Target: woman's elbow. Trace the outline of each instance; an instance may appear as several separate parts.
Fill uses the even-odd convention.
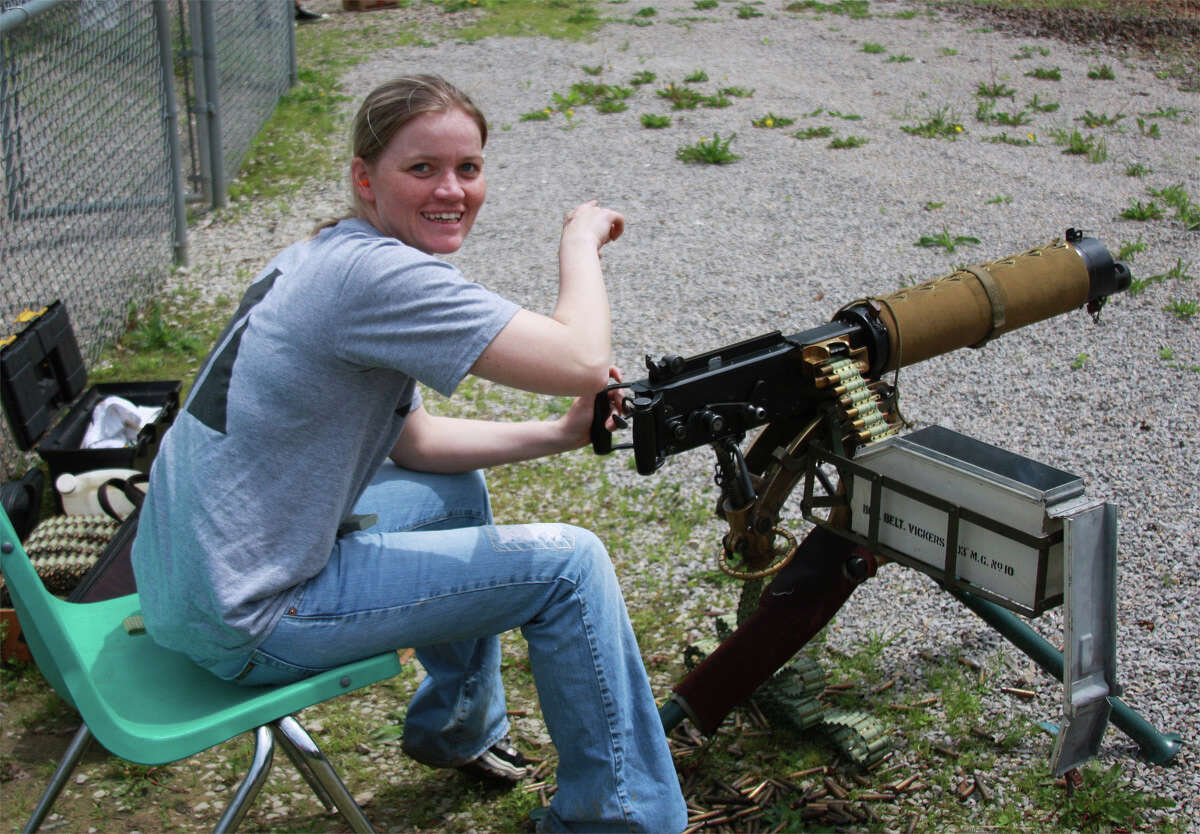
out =
[[[596,357],[580,360],[573,375],[577,380],[575,393],[579,395],[589,395],[597,393],[610,382],[611,360],[606,354],[604,357]]]

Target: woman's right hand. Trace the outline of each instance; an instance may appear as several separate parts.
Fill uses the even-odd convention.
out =
[[[594,200],[584,203],[567,212],[564,218],[562,237],[564,244],[570,239],[579,239],[586,240],[598,250],[607,243],[618,239],[624,230],[624,217],[616,211],[598,206],[598,201]]]
[[[472,373],[520,389],[542,393],[591,397],[605,385],[611,360],[609,303],[600,261],[600,248],[624,232],[623,215],[589,200],[565,214],[559,251],[559,290],[555,308],[549,317],[520,309],[475,362]]]

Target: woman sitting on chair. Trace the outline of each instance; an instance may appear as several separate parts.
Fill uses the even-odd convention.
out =
[[[284,683],[385,651],[411,646],[428,674],[407,708],[403,749],[420,762],[519,780],[528,762],[509,743],[498,634],[519,627],[525,636],[545,720],[559,754],[558,789],[542,823],[544,830],[678,832],[686,823],[685,807],[653,697],[609,555],[593,533],[565,524],[494,525],[481,468],[575,449],[587,443],[594,394],[619,373],[610,366],[610,317],[598,250],[623,232],[622,215],[589,201],[566,213],[560,241],[558,298],[550,317],[528,311],[468,280],[438,256],[460,249],[484,200],[485,118],[464,94],[438,77],[420,76],[389,81],[368,94],[353,123],[352,214],[281,252],[259,275],[202,369],[155,462],[132,557],[148,630],[157,642],[186,654],[217,676],[250,685]],[[418,382],[448,396],[468,373],[527,391],[578,398],[559,420],[505,423],[434,416],[423,408]]]

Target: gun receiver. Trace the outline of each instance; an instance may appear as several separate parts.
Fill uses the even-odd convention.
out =
[[[1068,228],[1064,240],[984,264],[968,267],[911,288],[854,302],[838,311],[831,322],[787,337],[776,331],[687,358],[668,354],[657,360],[646,356],[647,379],[616,385],[597,395],[592,430],[593,451],[604,455],[614,450],[611,434],[603,428],[608,415],[607,390],[628,388],[625,401],[632,423],[632,445],[638,472],[647,476],[662,466],[666,457],[703,445],[740,441],[748,430],[770,423],[817,414],[822,404],[840,400],[847,431],[844,441],[853,446],[882,436],[883,429],[865,423],[860,407],[871,393],[886,402],[894,392],[879,379],[884,373],[963,347],[978,347],[1004,333],[1085,306],[1096,315],[1107,297],[1129,287],[1131,274],[1100,242]],[[850,370],[858,370],[863,382],[846,382]]]

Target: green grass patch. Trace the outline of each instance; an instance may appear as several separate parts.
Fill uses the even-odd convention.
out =
[[[839,111],[822,107],[820,107],[805,115],[811,117],[815,117],[824,114],[831,117],[851,121],[861,121],[863,118],[860,114],[846,113]]]
[[[1163,218],[1164,214],[1163,209],[1152,200],[1145,203],[1139,200],[1135,200],[1125,209],[1120,213],[1119,217],[1123,219],[1142,221],[1158,220]]]
[[[1187,321],[1194,317],[1200,310],[1200,302],[1190,299],[1172,299],[1163,309],[1181,320]]]
[[[979,239],[972,236],[958,235],[952,235],[944,228],[940,233],[928,235],[922,235],[914,245],[925,248],[943,248],[949,253],[954,253],[960,245],[976,245],[980,243]]]
[[[711,139],[704,138],[693,144],[680,147],[676,153],[676,158],[687,163],[718,164],[727,164],[742,158],[730,150],[730,144],[736,136],[736,132],[725,139],[721,139],[718,134],[714,133]]]
[[[1150,791],[1135,787],[1124,774],[1120,763],[1104,768],[1093,762],[1080,769],[1080,782],[1069,791],[1056,780],[1047,778],[1045,773],[1033,768],[1016,773],[1013,781],[1020,794],[1031,799],[1040,809],[1056,809],[1053,815],[1055,829],[1064,831],[1107,832],[1122,830],[1144,830],[1147,813],[1173,807],[1175,803]],[[1051,815],[1043,814],[1048,822]]]
[[[1189,231],[1200,230],[1200,206],[1191,201],[1189,194],[1182,183],[1157,190],[1148,188],[1150,194],[1176,210],[1176,217],[1185,227]]]
[[[178,379],[182,381],[184,394],[235,307],[227,298],[205,303],[194,290],[181,290],[150,300],[142,306],[130,305],[125,332],[116,343],[105,347],[96,366],[88,373],[91,382],[140,381],[163,379]],[[244,283],[249,284],[251,277],[247,272]]]
[[[696,109],[705,97],[694,89],[679,86],[672,82],[655,92],[657,96],[671,103],[673,110]]]
[[[543,36],[570,41],[581,41],[593,37],[605,21],[590,3],[544,2],[540,0],[479,0],[468,4],[445,8],[447,12],[469,9],[483,13],[473,22],[460,25],[455,22],[454,37],[469,42],[495,37]]]
[[[816,12],[824,14],[831,14],[844,15],[852,19],[864,19],[871,16],[868,0],[834,0],[834,2],[822,2],[818,0],[795,0],[784,5],[784,10],[790,12]]]
[[[1016,93],[1015,88],[1010,87],[1001,82],[992,81],[991,83],[981,82],[977,85],[976,96],[992,99],[1003,98],[1014,98]]]
[[[806,140],[818,138],[827,138],[833,135],[833,128],[826,126],[815,126],[802,129],[792,134],[796,139]]]
[[[1092,128],[1109,127],[1114,126],[1124,118],[1125,114],[1118,113],[1118,114],[1111,116],[1105,113],[1097,114],[1089,109],[1085,111],[1084,115],[1075,120],[1080,121],[1087,127]]]
[[[1175,280],[1190,281],[1196,277],[1190,274],[1191,262],[1184,263],[1180,257],[1174,266],[1163,273],[1153,275],[1142,278],[1134,278],[1128,290],[1129,294],[1135,295],[1143,291],[1152,284],[1162,283]]]
[[[1051,54],[1051,49],[1044,47],[1022,46],[1017,52],[1010,57],[1015,60],[1022,60],[1031,59],[1036,56],[1047,57]]]
[[[1039,95],[1035,94],[1027,104],[1032,109],[1037,112],[1047,113],[1056,111],[1060,108],[1060,104],[1056,102],[1041,100]]]
[[[789,126],[793,124],[795,120],[791,118],[779,116],[769,111],[768,113],[756,119],[751,120],[752,126],[759,128],[780,128]]]
[[[1122,261],[1128,261],[1133,259],[1136,255],[1146,251],[1147,245],[1139,234],[1138,239],[1133,242],[1126,241],[1121,244],[1116,254],[1116,259]]]
[[[1026,109],[1007,112],[999,112],[995,110],[995,101],[991,99],[984,99],[979,102],[976,111],[976,119],[986,124],[990,124],[1013,127],[1023,126],[1032,123],[1032,117]]]
[[[949,107],[942,107],[929,114],[922,120],[910,125],[901,125],[900,129],[908,134],[925,138],[954,140],[966,130],[959,120]]]
[[[1146,118],[1161,118],[1174,121],[1178,121],[1188,125],[1191,121],[1187,115],[1189,111],[1175,106],[1160,106],[1156,110],[1139,114]]]
[[[1037,68],[1025,73],[1026,76],[1038,80],[1060,81],[1062,78],[1061,70],[1058,66],[1051,68]]]
[[[870,142],[866,137],[852,136],[834,138],[827,146],[832,149],[851,149],[864,146]]]
[[[290,193],[298,184],[312,180],[334,178],[343,162],[328,152],[331,138],[346,131],[347,126],[340,112],[341,103],[347,100],[333,70],[301,69],[297,84],[281,97],[273,113],[252,141],[237,177],[229,185],[228,192],[231,203],[252,198],[270,198]]]
[[[1140,133],[1148,138],[1156,139],[1160,139],[1162,135],[1161,130],[1158,124],[1154,122],[1148,122],[1143,118],[1136,119]]]
[[[628,109],[628,105],[623,101],[615,99],[603,99],[595,104],[596,111],[603,114],[610,114],[622,112]]]
[[[1076,128],[1068,132],[1064,128],[1051,131],[1054,143],[1063,147],[1062,154],[1085,156],[1091,163],[1099,163],[1107,160],[1107,145],[1104,138],[1081,134]]]

